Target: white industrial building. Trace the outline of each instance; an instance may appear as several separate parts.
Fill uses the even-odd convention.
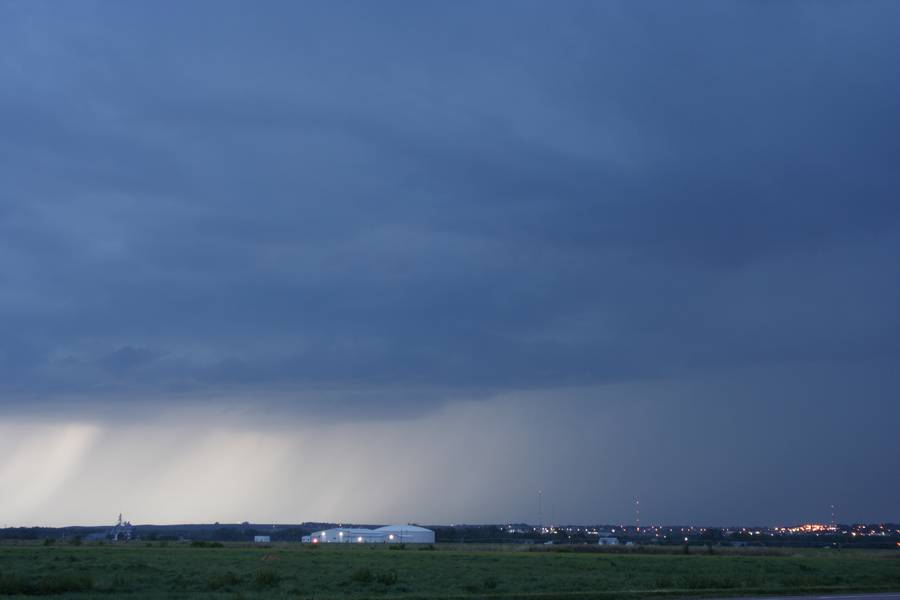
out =
[[[617,537],[600,537],[598,541],[599,545],[619,545],[620,541]]]
[[[377,529],[357,528],[347,528],[341,527],[324,530],[312,533],[309,537],[310,543],[415,543],[430,544],[435,542],[435,533],[431,530],[413,525],[388,525]]]

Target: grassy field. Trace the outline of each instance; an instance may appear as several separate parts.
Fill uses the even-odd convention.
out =
[[[620,554],[591,552],[530,552],[523,549],[503,550],[442,548],[432,551],[347,546],[312,548],[293,545],[262,547],[236,545],[208,548],[174,544],[165,547],[135,543],[125,545],[81,546],[0,545],[0,594],[53,595],[59,598],[348,598],[521,598],[540,599],[593,598],[632,598],[654,596],[734,596],[738,595],[900,590],[900,557],[897,552],[812,550],[784,556]]]

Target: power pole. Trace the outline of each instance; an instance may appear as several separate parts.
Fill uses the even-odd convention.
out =
[[[548,525],[551,532],[552,534],[554,530],[555,520],[554,522],[555,510],[555,504],[551,501],[550,521]]]
[[[640,534],[640,507],[639,498],[635,495],[634,502],[635,518],[635,522],[636,532]]]
[[[539,530],[543,533],[543,524],[542,501],[542,490],[538,490],[538,508],[539,526]]]

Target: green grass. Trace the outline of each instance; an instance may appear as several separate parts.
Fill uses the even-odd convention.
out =
[[[467,549],[440,547],[434,552],[419,552],[413,545],[396,552],[383,547],[307,547],[275,544],[267,548],[228,544],[220,548],[174,544],[164,547],[133,543],[124,545],[45,546],[38,544],[0,545],[0,594],[52,595],[58,598],[220,598],[224,599],[281,598],[352,599],[369,598],[452,598],[607,599],[658,596],[719,596],[900,590],[900,557],[897,552],[811,550],[784,556],[624,554],[581,552]]]

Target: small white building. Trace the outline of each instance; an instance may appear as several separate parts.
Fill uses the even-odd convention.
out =
[[[270,543],[271,541],[271,536],[258,535],[254,537],[254,543]]]
[[[619,545],[620,541],[617,537],[600,537],[598,541],[598,545]]]
[[[377,529],[359,528],[350,528],[338,527],[312,533],[309,537],[309,543],[415,543],[430,544],[435,542],[435,533],[431,530],[412,525],[388,525]]]

